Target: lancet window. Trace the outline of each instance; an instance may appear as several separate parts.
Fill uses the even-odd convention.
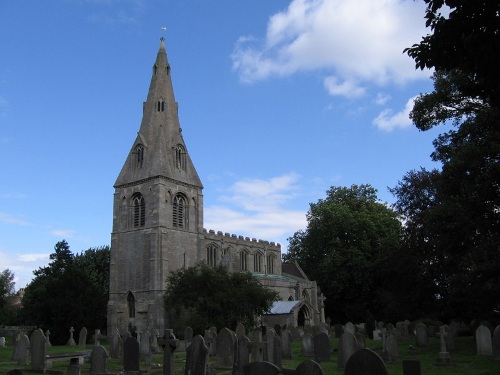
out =
[[[185,148],[181,145],[180,144],[175,147],[175,157],[176,167],[181,170],[185,171],[186,169],[186,152]]]
[[[261,271],[262,259],[262,253],[260,252],[256,252],[253,257],[254,263],[254,272],[259,273],[263,271]]]
[[[173,227],[182,229],[188,227],[188,210],[187,201],[185,197],[181,194],[177,194],[173,200]]]
[[[267,258],[267,273],[270,274],[274,274],[275,270],[275,256],[273,255],[268,255]]]
[[[135,316],[135,298],[132,292],[130,290],[127,295],[127,303],[129,318],[134,318]]]
[[[214,244],[209,244],[207,248],[207,258],[206,260],[208,265],[212,266],[216,266],[217,264],[217,251],[218,249],[216,245]]]
[[[243,250],[240,254],[240,270],[243,271],[247,271],[248,269],[248,255],[249,255],[247,250]]]
[[[140,194],[135,194],[132,199],[133,221],[133,227],[138,228],[136,227],[141,227],[145,226],[145,202],[144,197]]]
[[[133,153],[135,162],[134,164],[136,169],[139,169],[143,167],[144,157],[144,146],[140,144],[136,146]]]

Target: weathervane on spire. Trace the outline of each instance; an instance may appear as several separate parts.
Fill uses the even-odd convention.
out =
[[[165,31],[168,29],[165,27],[161,27],[162,32],[163,31]],[[163,36],[159,39],[163,42],[165,39],[165,37]]]

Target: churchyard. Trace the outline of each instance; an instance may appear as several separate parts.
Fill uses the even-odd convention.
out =
[[[359,328],[349,323],[344,326],[331,327],[328,333],[311,327],[305,331],[295,329],[288,331],[279,327],[269,328],[265,334],[259,331],[246,333],[243,327],[238,327],[235,332],[225,328],[216,333],[214,328],[205,332],[204,338],[187,329],[182,340],[175,339],[171,331],[166,331],[170,338],[165,341],[161,336],[158,340],[146,333],[137,339],[128,335],[105,337],[98,332],[91,335],[82,330],[73,336],[73,331],[68,333],[68,345],[60,346],[47,345],[47,338],[40,329],[25,336],[18,336],[18,344],[14,345],[12,338],[7,337],[4,346],[0,346],[0,374],[6,374],[13,369],[19,369],[24,374],[39,374],[43,369],[33,370],[37,366],[46,366],[45,373],[58,374],[98,374],[106,372],[118,374],[126,368],[132,373],[137,374],[136,370],[150,374],[164,374],[164,363],[176,375],[185,374],[186,366],[191,368],[191,375],[201,374],[206,367],[206,374],[244,375],[243,367],[250,360],[251,374],[263,375],[280,373],[286,375],[302,374],[389,375],[500,375],[500,356],[498,352],[500,328],[492,335],[490,329],[481,325],[474,335],[462,336],[454,335],[447,325],[438,330],[419,324],[397,329],[391,325],[376,330],[377,339],[373,340],[361,333]],[[260,362],[263,360],[274,363],[276,367]],[[28,344],[36,353],[25,351]],[[366,365],[370,368],[370,372],[363,372]],[[52,363],[47,367],[47,359]],[[166,344],[167,353],[162,347]],[[412,335],[406,328],[414,331]],[[34,349],[38,345],[42,350]]]

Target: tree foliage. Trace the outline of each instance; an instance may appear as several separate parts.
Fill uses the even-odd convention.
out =
[[[317,281],[326,298],[325,308],[327,316],[337,321],[363,321],[368,309],[373,307],[383,290],[382,275],[395,253],[399,251],[401,225],[395,212],[382,203],[378,201],[375,189],[369,185],[353,185],[349,187],[332,187],[327,193],[326,199],[321,199],[316,203],[311,203],[307,216],[308,225],[306,230],[296,232],[289,240],[288,252],[283,255],[284,261],[296,261],[311,279]],[[373,311],[375,315],[379,311]]]
[[[269,310],[273,302],[278,300],[278,293],[264,286],[248,272],[240,272],[230,273],[223,266],[215,267],[208,266],[204,262],[193,267],[183,268],[171,273],[168,279],[165,300],[166,311],[174,312],[181,312],[187,316],[186,324],[192,327],[195,332],[202,333],[211,326],[215,326],[219,328],[226,327],[234,329],[239,322],[250,328],[256,325],[258,317]]]
[[[26,288],[23,300],[23,309],[22,313],[27,324],[35,325],[50,330],[53,343],[63,344],[68,340],[70,327],[77,329],[85,327],[89,330],[106,327],[106,313],[108,297],[109,271],[109,247],[92,248],[76,256],[71,253],[68,243],[64,240],[56,244],[50,258],[52,262],[47,266],[34,271],[36,277]]]
[[[10,304],[9,299],[14,295],[15,291],[14,273],[8,268],[3,270],[0,274],[0,325],[8,322],[14,312]]]

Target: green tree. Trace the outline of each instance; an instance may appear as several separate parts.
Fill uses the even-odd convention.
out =
[[[379,320],[378,311],[372,308],[377,302],[377,294],[381,292],[383,278],[382,273],[395,253],[400,250],[400,235],[401,225],[395,212],[377,199],[376,190],[369,185],[353,185],[349,187],[332,187],[327,193],[326,199],[321,199],[316,203],[311,203],[307,216],[308,225],[306,230],[296,232],[289,240],[288,252],[283,255],[284,261],[297,261],[309,277],[317,282],[326,297],[325,314],[337,322],[349,320],[364,321],[368,308]]]
[[[9,300],[14,294],[15,290],[14,273],[8,268],[3,270],[0,274],[0,326],[3,322],[4,325],[11,317],[14,311],[10,305]]]
[[[193,267],[183,268],[171,273],[168,279],[165,297],[165,308],[172,315],[183,313],[187,317],[186,322],[195,332],[202,333],[211,326],[235,328],[239,321],[248,328],[254,327],[257,323],[256,319],[261,315],[269,310],[273,302],[278,300],[278,293],[264,286],[248,272],[240,272],[230,273],[223,266],[215,267],[208,266],[204,262]]]
[[[108,297],[108,286],[102,283],[109,279],[109,247],[90,249],[75,257],[71,252],[68,243],[63,240],[55,245],[55,252],[50,255],[52,262],[47,266],[34,271],[35,277],[26,288],[23,300],[23,316],[27,324],[32,324],[51,331],[51,340],[57,344],[63,344],[68,340],[70,327],[77,329],[85,327],[90,330],[97,328],[101,329],[106,326],[106,313]]]

